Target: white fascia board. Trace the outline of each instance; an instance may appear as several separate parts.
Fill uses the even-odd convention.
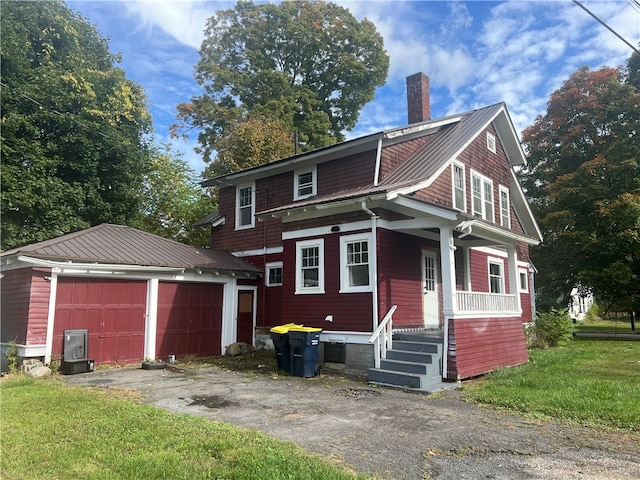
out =
[[[510,188],[513,193],[510,195],[514,208],[517,217],[526,232],[531,233],[527,230],[533,228],[536,236],[540,243],[543,241],[542,233],[537,223],[527,200],[518,180],[515,171],[511,168],[511,183]]]
[[[278,246],[276,247],[270,247],[251,250],[237,251],[232,252],[233,255],[240,258],[252,256],[259,256],[264,255],[279,254],[283,252],[283,246]]]
[[[455,221],[458,217],[457,213],[449,210],[425,203],[421,201],[412,199],[405,196],[398,196],[388,199],[393,203],[403,207],[412,209],[423,214],[433,215],[434,216],[439,217],[445,220]]]
[[[454,123],[459,122],[463,116],[454,116],[434,121],[429,121],[419,124],[413,124],[406,127],[389,130],[384,133],[385,138],[392,139],[399,137],[417,133],[426,133],[431,130]]]
[[[59,269],[59,273],[65,273],[65,270],[75,273],[90,272],[102,272],[123,273],[131,271],[160,272],[184,272],[186,268],[132,265],[118,264],[85,263],[77,262],[69,262],[48,260],[25,256],[18,256],[18,261],[38,266],[55,268]]]
[[[512,244],[516,242],[521,242],[530,245],[538,245],[539,241],[535,239],[501,229],[495,226],[484,223],[477,220],[469,220],[461,223],[456,228],[456,230],[461,231],[471,229],[471,234],[494,241],[498,244]]]

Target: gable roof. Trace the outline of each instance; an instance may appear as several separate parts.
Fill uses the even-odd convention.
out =
[[[259,273],[261,270],[227,252],[198,248],[187,245],[127,226],[108,224],[102,224],[78,232],[72,233],[44,241],[5,251],[0,256],[4,259],[10,256],[28,256],[44,260],[82,262],[157,267],[184,268],[193,268],[254,273]]]

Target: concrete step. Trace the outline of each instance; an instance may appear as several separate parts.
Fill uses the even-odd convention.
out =
[[[436,354],[442,351],[442,343],[429,343],[417,341],[399,340],[393,340],[393,349],[398,350],[419,352],[432,353]]]
[[[422,385],[422,375],[417,374],[406,373],[390,370],[371,368],[368,372],[368,376],[369,382],[387,385],[391,385],[400,387],[415,388],[420,388]]]
[[[394,348],[386,352],[386,358],[392,360],[398,360],[416,363],[432,364],[434,354],[430,353],[409,351],[403,350],[398,350]]]
[[[429,375],[433,365],[422,363],[418,363],[405,361],[401,360],[385,359],[381,359],[380,368],[386,370],[423,375]]]

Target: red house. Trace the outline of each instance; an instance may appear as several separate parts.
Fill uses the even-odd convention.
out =
[[[368,371],[370,381],[416,387],[427,391],[443,379],[457,380],[528,361],[523,325],[533,318],[533,276],[527,248],[540,242],[542,236],[515,175],[518,167],[525,164],[525,156],[504,103],[438,119],[430,119],[428,77],[421,73],[407,77],[409,124],[206,181],[202,185],[219,187],[219,210],[201,221],[212,227],[211,247],[231,252],[265,271],[257,287],[256,336],[266,338],[271,326],[292,322],[323,328],[319,361],[349,371]]]

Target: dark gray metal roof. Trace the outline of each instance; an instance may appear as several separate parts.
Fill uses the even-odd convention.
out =
[[[217,210],[213,212],[200,219],[193,224],[194,227],[205,226],[206,226],[210,225],[223,218],[223,217],[219,212],[219,210]]]
[[[181,268],[191,268],[258,273],[262,270],[227,252],[193,247],[130,227],[110,224],[102,224],[84,230],[44,241],[5,251],[0,256],[22,255],[49,260],[147,266]]]

